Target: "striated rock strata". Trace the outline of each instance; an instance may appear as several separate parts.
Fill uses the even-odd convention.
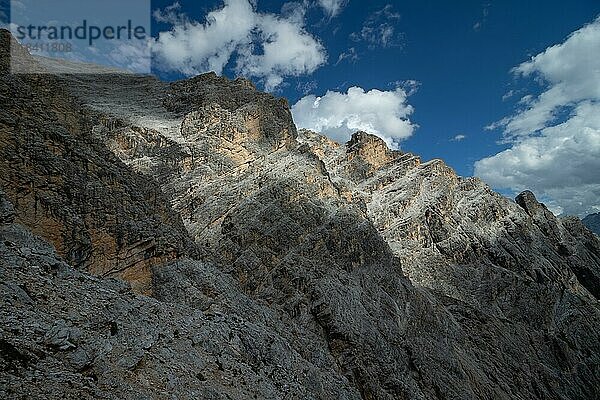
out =
[[[0,65],[0,86],[0,183],[10,201],[15,205],[16,221],[23,224],[52,243],[60,255],[73,266],[104,276],[119,276],[131,282],[142,292],[151,293],[150,271],[153,266],[193,252],[193,245],[180,218],[172,209],[156,181],[130,169],[93,135],[97,128],[106,124],[106,118],[82,107],[79,101],[68,94],[62,82],[50,75],[12,75],[8,73],[8,65]],[[9,35],[3,34],[0,38],[1,59],[8,60]]]
[[[10,76],[5,67],[0,77],[0,164],[1,168],[0,217],[0,397],[15,398],[404,399],[593,399],[600,390],[600,241],[575,218],[558,219],[526,191],[513,202],[495,193],[477,178],[461,178],[440,160],[425,162],[410,153],[389,150],[379,138],[358,131],[347,144],[338,144],[316,133],[295,128],[287,102],[259,92],[245,79],[230,81],[210,73],[169,85],[150,77],[115,75]],[[10,37],[1,35],[4,50]],[[23,54],[26,63],[40,62]]]

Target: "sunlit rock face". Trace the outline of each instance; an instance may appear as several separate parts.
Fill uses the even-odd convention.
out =
[[[313,131],[296,130],[286,101],[260,92],[244,78],[233,81],[210,74],[170,84],[146,76],[108,75],[15,76],[3,68],[0,78],[0,293],[0,397],[154,399],[189,398],[280,399],[592,399],[600,390],[600,304],[600,241],[575,218],[558,219],[528,191],[512,201],[495,193],[478,178],[462,178],[440,160],[423,162],[417,155],[389,149],[378,137],[358,131],[348,143],[336,143]],[[10,37],[4,31],[0,37],[5,50]],[[22,53],[26,63],[42,62]]]

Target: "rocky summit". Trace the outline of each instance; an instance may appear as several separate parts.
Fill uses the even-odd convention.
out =
[[[424,161],[414,154],[390,150],[381,139],[364,132],[356,132],[347,144],[339,144],[313,131],[296,130],[287,101],[260,92],[246,79],[229,80],[210,73],[170,84],[151,77],[112,73],[77,75],[11,75],[7,60],[11,45],[22,62],[44,69],[44,60],[30,56],[3,30],[0,39],[0,398],[17,399],[597,399],[600,388],[600,240],[576,218],[557,218],[528,191],[512,201],[494,192],[480,179],[460,177],[441,160]]]

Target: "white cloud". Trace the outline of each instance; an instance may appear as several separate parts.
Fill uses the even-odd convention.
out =
[[[391,91],[383,91],[375,89],[367,91],[359,87],[350,87],[346,93],[328,91],[324,96],[320,97],[309,95],[299,100],[292,108],[294,120],[298,127],[309,129],[325,134],[335,140],[341,142],[348,141],[353,133],[360,130],[377,135],[385,140],[391,148],[397,148],[400,141],[412,135],[417,126],[410,121],[408,117],[413,113],[413,107],[407,103],[407,94],[401,87]]]
[[[213,71],[220,74],[238,46],[243,43],[251,43],[250,35],[257,22],[257,16],[248,0],[226,0],[223,8],[209,13],[204,24],[189,19],[184,16],[175,13],[179,7],[171,8],[162,14],[162,21],[171,23],[174,27],[169,31],[160,33],[153,50],[157,56],[161,66],[190,76],[209,71]]]
[[[301,1],[295,1],[287,2],[282,5],[281,12],[281,16],[286,19],[298,24],[302,25],[309,6],[308,0],[303,0]]]
[[[325,51],[322,45],[299,25],[289,21],[269,14],[260,15],[257,26],[262,47],[262,52],[254,54],[251,47],[246,47],[240,50],[242,57],[238,57],[237,64],[238,71],[245,75],[265,78],[265,90],[272,90],[281,84],[284,76],[297,76],[313,72],[325,62]]]
[[[565,213],[583,215],[600,207],[600,56],[600,18],[572,34],[562,43],[551,47],[514,69],[516,74],[526,77],[533,77],[544,84],[544,91],[538,96],[526,95],[519,101],[521,109],[513,115],[493,124],[490,128],[504,127],[505,140],[512,145],[509,149],[475,163],[475,174],[482,177],[495,187],[516,190],[530,189],[540,196],[548,198],[555,209],[562,209]]]
[[[151,73],[152,62],[151,53],[151,39],[144,41],[138,41],[128,42],[120,41],[114,44],[112,50],[105,53],[106,58],[110,65],[124,69],[133,72],[143,74],[147,74]]]
[[[398,88],[402,88],[407,94],[407,96],[411,96],[416,93],[419,89],[421,85],[421,82],[414,80],[410,79],[408,80],[396,81],[389,84],[392,87]]]
[[[543,128],[553,121],[556,115],[565,107],[571,106],[586,99],[600,99],[600,34],[600,17],[592,23],[573,33],[564,43],[552,46],[512,70],[517,76],[537,78],[547,84],[547,90],[535,98],[527,95],[521,102],[525,107],[522,111],[510,118],[503,124],[507,133],[514,136],[528,135]]]
[[[338,65],[345,60],[347,60],[352,63],[356,62],[360,58],[357,53],[355,48],[354,47],[350,47],[347,51],[342,52],[338,57],[338,59],[334,66]]]
[[[303,82],[299,82],[296,86],[296,90],[304,95],[306,95],[314,91],[318,86],[318,84],[316,80],[309,80],[311,81]]]
[[[330,17],[334,17],[340,13],[347,3],[347,0],[319,0],[318,2],[320,6],[324,9],[325,13]]]
[[[509,99],[515,95],[515,91],[514,90],[510,90],[502,96],[502,101],[505,101]]]
[[[468,137],[467,136],[463,134],[459,134],[455,136],[450,140],[452,141],[459,142],[464,140]]]
[[[180,72],[190,76],[209,71],[221,74],[224,68],[235,58],[235,69],[237,73],[262,80],[266,90],[272,90],[281,85],[286,76],[298,76],[312,73],[326,61],[326,52],[320,42],[306,31],[303,26],[303,13],[289,12],[288,18],[256,12],[251,2],[247,0],[225,0],[222,8],[209,13],[204,23],[191,20],[181,14],[177,3],[173,6],[155,14],[156,19],[174,25],[170,31],[160,33],[154,47],[154,51],[161,68]]]
[[[159,9],[155,10],[152,14],[155,20],[159,22],[174,24],[178,23],[182,19],[181,10],[181,4],[177,1],[171,5],[166,7],[163,10]]]
[[[360,31],[351,33],[350,38],[356,42],[366,42],[370,48],[383,47],[389,47],[402,46],[403,35],[396,32],[395,23],[401,18],[400,14],[393,11],[392,5],[388,4],[382,9],[371,14],[364,23]]]

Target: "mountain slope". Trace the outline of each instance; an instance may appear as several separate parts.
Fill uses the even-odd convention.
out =
[[[32,112],[20,112],[24,104],[2,97],[6,137],[1,157],[12,178],[3,180],[0,271],[3,285],[0,393],[28,397],[186,398],[541,399],[587,399],[600,392],[600,308],[599,304],[600,242],[575,219],[558,220],[527,191],[511,203],[474,178],[460,178],[439,160],[424,163],[412,154],[390,151],[379,138],[359,132],[344,146],[315,133],[295,130],[287,102],[259,92],[243,78],[232,82],[211,73],[168,85],[149,77],[117,75],[63,75],[34,86],[35,77],[3,75],[2,84],[28,98],[43,99]],[[29,131],[13,128],[14,122],[50,110],[57,118],[53,126],[32,119],[31,124],[42,138],[62,132],[59,143],[69,140],[87,152],[96,172],[86,177],[92,184],[107,174],[116,175],[100,194],[77,190],[88,185],[71,185],[78,196],[64,196],[65,186],[56,187],[56,202],[73,211],[73,221],[84,220],[83,233],[116,207],[107,198],[91,213],[82,205],[99,196],[132,198],[105,231],[156,238],[179,249],[164,257],[160,246],[146,253],[140,273],[118,275],[131,280],[138,292],[151,293],[154,298],[132,294],[126,285],[86,274],[104,270],[105,263],[87,264],[59,249],[73,238],[55,239],[53,226],[28,217],[31,203],[20,201],[21,182],[49,179],[42,169],[12,168],[11,161],[19,153],[22,165],[35,164],[37,151],[20,150]],[[54,163],[64,165],[56,175],[70,177],[70,170],[80,171],[78,161],[67,152],[58,152]],[[91,240],[87,248],[110,255],[118,251]],[[56,141],[39,140],[37,148],[53,148]],[[87,117],[88,123],[73,124],[73,113]],[[133,195],[146,189],[161,199]],[[61,93],[47,101],[48,90]],[[52,160],[49,150],[37,158]],[[57,247],[58,256],[44,239]],[[67,98],[71,105],[57,107]]]
[[[102,116],[82,108],[77,99],[70,96],[62,83],[52,75],[9,75],[8,48],[10,41],[8,34],[1,34],[0,39],[1,58],[4,63],[0,67],[0,170],[0,181],[8,199],[16,206],[16,219],[51,242],[63,258],[73,265],[103,276],[120,276],[133,282],[140,291],[150,292],[151,280],[147,272],[152,266],[194,252],[194,246],[180,218],[170,207],[168,200],[154,180],[133,171],[125,165],[102,143],[92,136],[95,127],[107,123]],[[36,62],[27,54],[22,54],[23,59],[30,63]]]

